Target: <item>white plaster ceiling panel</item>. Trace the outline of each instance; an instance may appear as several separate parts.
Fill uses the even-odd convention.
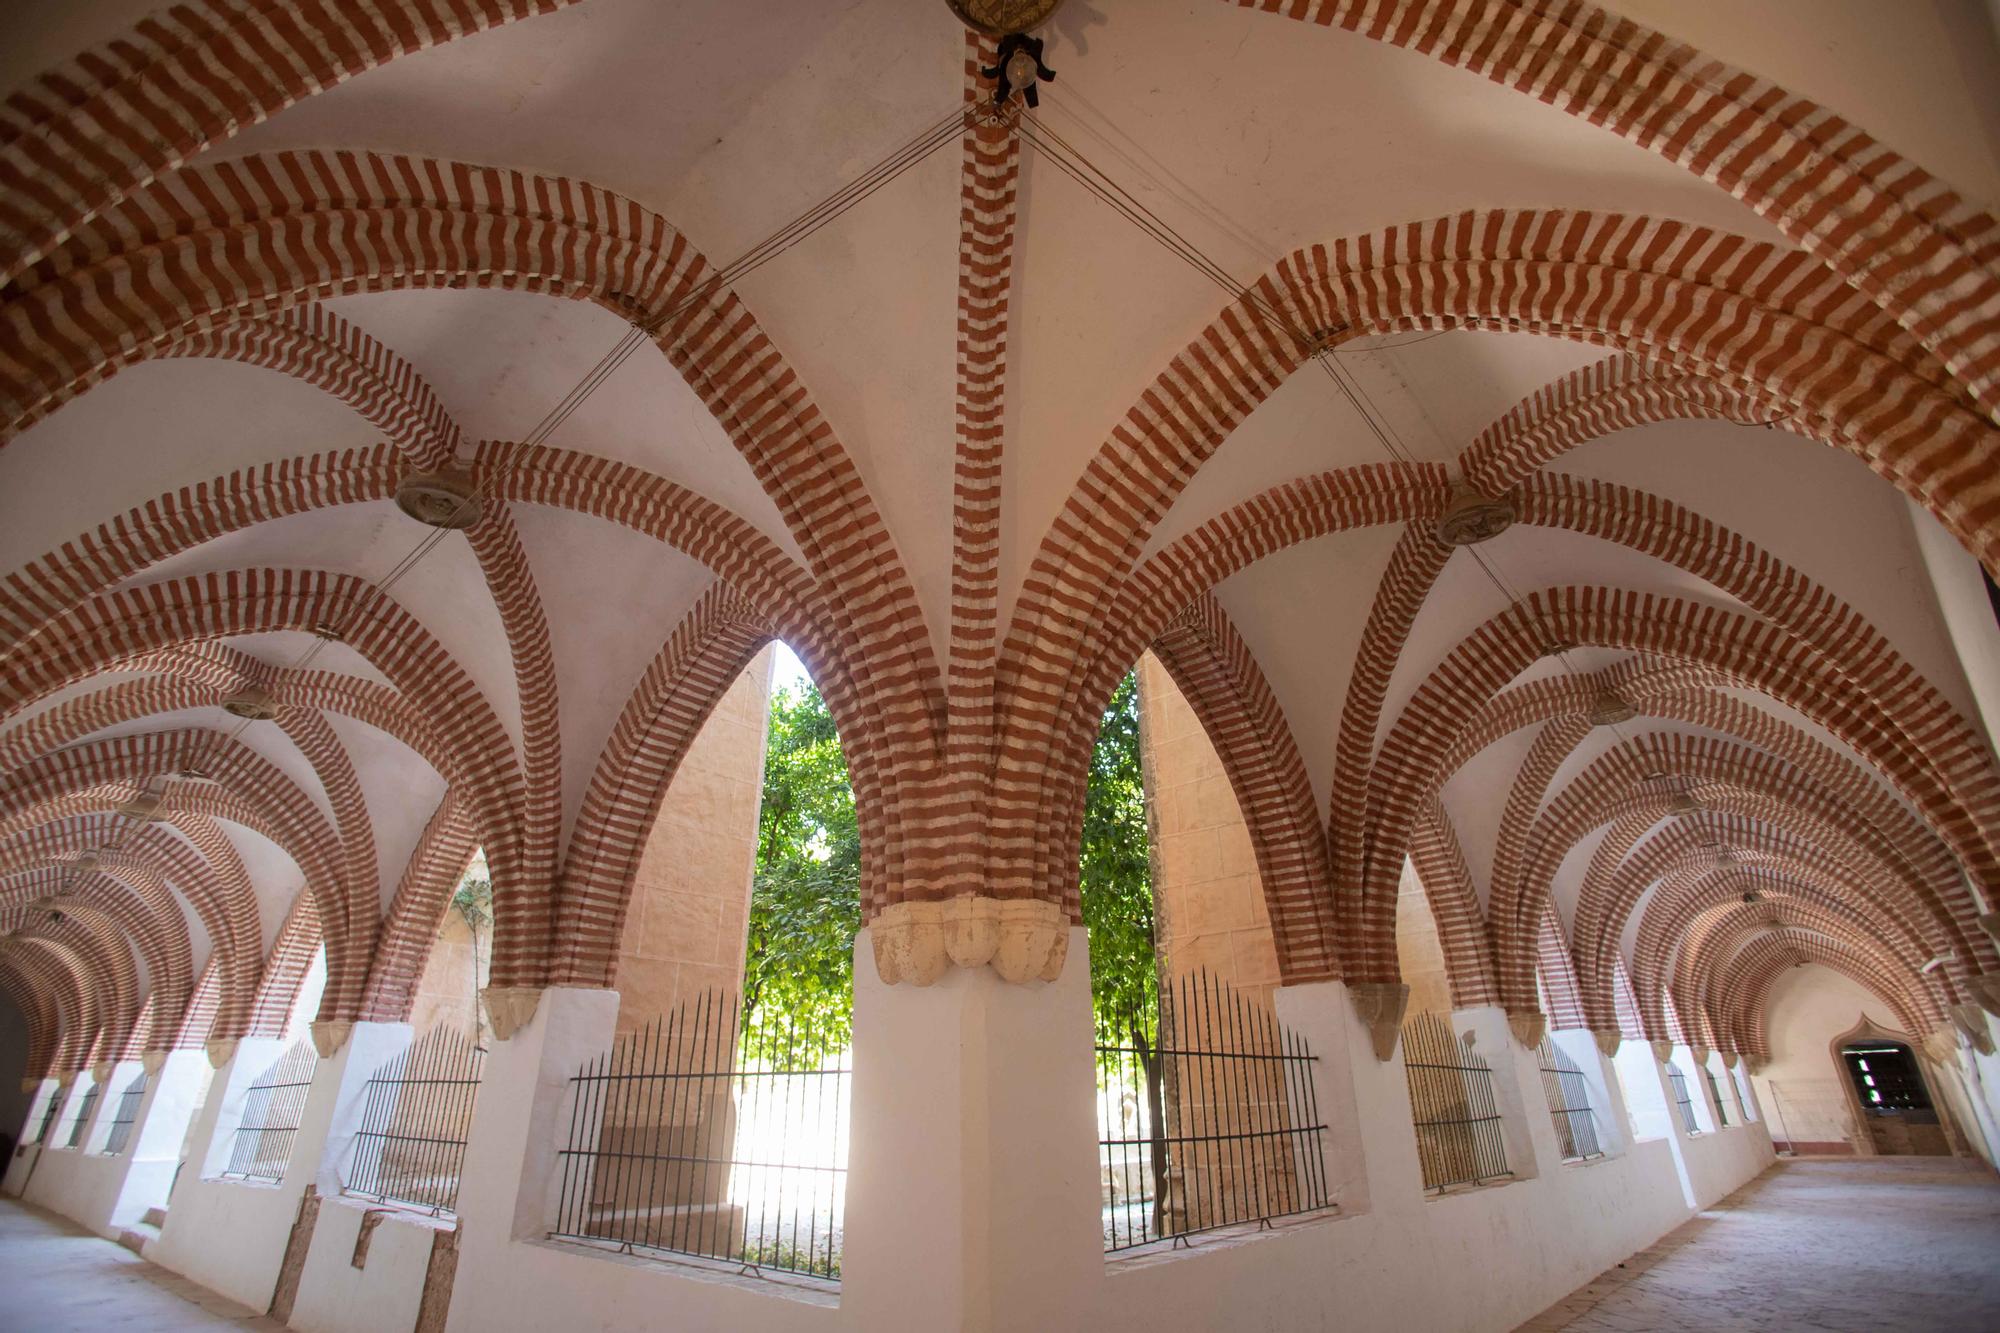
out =
[[[166,494],[246,466],[329,450],[367,447],[379,441],[379,433],[326,393],[282,374],[232,362],[186,359],[143,363],[128,368],[58,409],[0,449],[0,570],[13,570],[108,520]]]
[[[839,9],[806,3],[756,12],[757,42],[744,41],[744,10],[724,3],[666,9],[635,0],[610,0],[483,34],[373,70],[230,143],[226,154],[335,142],[457,158],[587,179],[659,211],[716,264],[729,262],[854,179],[911,137],[955,110],[962,95],[960,31],[949,21],[914,22],[904,0],[879,0]],[[958,172],[955,142],[736,287],[816,399],[881,506],[941,650],[948,632]],[[662,78],[662,69],[682,70],[704,48],[731,73],[733,93],[703,102],[709,79]]]
[[[242,861],[255,895],[261,935],[261,952],[266,957],[297,893],[304,886],[304,877],[298,866],[280,846],[252,830],[230,821],[218,819],[217,823]],[[196,856],[204,855],[172,825],[160,825],[164,831],[187,845]]]
[[[1458,455],[1492,424],[1540,389],[1577,369],[1606,359],[1607,348],[1553,336],[1461,330],[1394,334],[1341,347],[1334,355],[1385,418],[1398,443],[1414,457],[1456,464]]]
[[[381,911],[387,912],[410,856],[447,789],[444,780],[417,753],[392,736],[365,723],[330,712],[325,716],[348,754],[361,788],[376,854]]]
[[[1492,872],[1497,836],[1514,779],[1540,731],[1537,726],[1511,732],[1473,757],[1440,789],[1441,800],[1457,834],[1482,907],[1490,903]]]
[[[306,670],[346,675],[391,689],[396,688],[386,675],[356,649],[343,642],[322,639],[305,631],[275,631],[234,637],[226,640],[227,645],[274,667],[286,669],[304,661]]]
[[[1564,471],[1613,481],[1661,495],[1749,539],[1837,595],[1859,613],[1967,717],[1973,712],[1971,694],[1937,605],[1902,495],[1851,454],[1783,431],[1752,429],[1718,422],[1671,422],[1622,431],[1566,456],[1558,466]]]
[[[468,440],[525,440],[630,330],[626,321],[595,303],[499,289],[425,289],[344,297],[325,304],[401,356],[422,374]],[[733,443],[661,351],[648,345],[631,354],[545,440],[552,447],[615,459],[663,477],[728,508],[796,557],[797,548],[776,508]]]
[[[1590,830],[1566,852],[1550,882],[1550,894],[1564,927],[1565,935],[1573,950],[1577,947],[1574,931],[1576,906],[1583,880],[1592,858],[1607,835],[1609,825],[1601,825]]]
[[[1355,640],[1396,537],[1390,530],[1372,529],[1326,536],[1285,550],[1224,582],[1215,592],[1241,637],[1257,659],[1284,714],[1315,790],[1315,808],[1324,813],[1328,809],[1340,712],[1353,668]]]
[[[513,510],[545,609],[558,679],[558,712],[562,745],[564,838],[577,812],[610,732],[641,676],[690,609],[715,580],[704,566],[643,534],[597,520],[539,506],[520,505]]]

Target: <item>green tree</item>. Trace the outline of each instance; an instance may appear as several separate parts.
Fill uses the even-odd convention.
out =
[[[1098,1040],[1103,1044],[1122,1044],[1137,1020],[1150,1026],[1159,1002],[1147,805],[1141,761],[1136,675],[1128,674],[1118,685],[1106,709],[1092,757],[1087,786],[1079,865],[1081,912],[1088,931],[1093,1010]]]
[[[814,1060],[846,1047],[852,1027],[852,949],[859,924],[860,845],[852,789],[832,718],[817,688],[809,682],[772,692],[756,864],[750,907],[744,990],[743,1047],[746,1057]]]

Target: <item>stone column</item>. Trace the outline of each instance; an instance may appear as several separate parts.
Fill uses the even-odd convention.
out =
[[[1411,1123],[1411,1106],[1399,1047],[1387,1061],[1377,1058],[1374,1032],[1356,1007],[1347,984],[1335,980],[1280,987],[1274,997],[1278,1020],[1302,1040],[1315,1058],[1314,1085],[1320,1122],[1326,1124],[1325,1161],[1329,1197],[1343,1214],[1413,1212],[1422,1206],[1422,1175]]]
[[[1066,964],[1056,980],[1009,983],[989,967],[950,967],[931,986],[885,985],[876,971],[869,930],[857,941],[852,1116],[842,1307],[859,1328],[1061,1328],[1075,1313],[1066,1302],[1104,1280],[1086,939],[1074,928]]]
[[[1496,1005],[1454,1010],[1450,1017],[1454,1032],[1473,1036],[1473,1054],[1484,1059],[1493,1071],[1492,1089],[1501,1119],[1502,1136],[1508,1165],[1517,1180],[1531,1179],[1559,1165],[1562,1159],[1541,1085],[1537,1052],[1516,1040],[1507,1013]]]

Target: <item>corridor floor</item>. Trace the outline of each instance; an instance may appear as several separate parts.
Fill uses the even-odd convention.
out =
[[[1785,1160],[1742,1189],[1521,1327],[1520,1333],[1649,1333],[1653,1330],[1835,1330],[1858,1333],[2000,1329],[2000,1181],[1982,1167],[1947,1157]]]
[[[71,1330],[135,1329],[155,1333],[233,1329],[280,1329],[284,1326],[152,1264],[116,1244],[93,1235],[55,1215],[10,1199],[0,1199],[0,1329],[12,1333],[66,1333]]]

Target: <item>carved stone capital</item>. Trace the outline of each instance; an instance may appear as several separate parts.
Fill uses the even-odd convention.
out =
[[[1547,1033],[1548,1024],[1546,1015],[1537,1010],[1521,1010],[1508,1012],[1508,1025],[1516,1041],[1530,1050],[1538,1048]]]
[[[1357,1015],[1370,1030],[1372,1046],[1378,1061],[1386,1062],[1392,1058],[1407,1008],[1410,992],[1409,985],[1397,983],[1360,982],[1348,984],[1349,995]]]
[[[1693,1057],[1697,1065],[1706,1065],[1711,1053],[1710,1048],[1699,1044],[1690,1047]]]
[[[163,1049],[151,1049],[143,1052],[141,1058],[142,1067],[149,1078],[158,1074],[163,1067],[169,1052]]]
[[[888,905],[869,923],[877,973],[886,984],[908,983],[922,987],[936,983],[950,966],[973,968],[990,965],[1007,982],[1055,981],[1066,962],[1070,923],[1059,904],[1038,899],[998,899],[982,896],[963,896],[942,901],[911,901]]]
[[[1978,1005],[1990,1014],[2000,1016],[2000,974],[1990,972],[1969,977],[1967,981],[1967,988]]]
[[[1725,1049],[1722,1053],[1722,1061],[1725,1069],[1734,1070],[1737,1066],[1740,1057],[1737,1052]]]
[[[1596,1045],[1603,1057],[1607,1059],[1614,1058],[1623,1041],[1622,1032],[1615,1030],[1593,1030],[1592,1034]]]
[[[1979,1005],[1960,1003],[1950,1006],[1952,1020],[1969,1042],[1983,1055],[1992,1056],[1996,1048],[1985,1018],[1984,1012]]]
[[[311,1040],[320,1059],[328,1059],[335,1055],[346,1043],[353,1031],[354,1022],[345,1020],[314,1020],[310,1026]]]
[[[42,1079],[24,1077],[21,1081],[22,1093],[31,1095],[38,1091],[42,1083]]]
[[[59,1094],[66,1094],[74,1083],[77,1071],[72,1070],[57,1075]]]
[[[1957,1055],[1958,1043],[1954,1028],[1950,1024],[1938,1028],[1925,1037],[1920,1044],[1923,1051],[1934,1063],[1947,1064]]]
[[[1768,1059],[1759,1057],[1747,1055],[1743,1057],[1745,1070],[1753,1077],[1761,1074],[1768,1065]]]
[[[239,1038],[211,1038],[205,1044],[206,1055],[212,1068],[220,1069],[232,1059],[238,1046]]]
[[[1651,1049],[1656,1058],[1660,1063],[1665,1064],[1671,1061],[1674,1045],[1671,1041],[1655,1040],[1650,1042]]]
[[[103,1060],[92,1066],[92,1075],[94,1082],[101,1086],[107,1084],[112,1078],[115,1068],[115,1062],[108,1060]]]
[[[537,1010],[542,990],[537,987],[504,987],[488,986],[481,990],[480,995],[496,1039],[502,1041],[509,1040],[532,1020]]]

